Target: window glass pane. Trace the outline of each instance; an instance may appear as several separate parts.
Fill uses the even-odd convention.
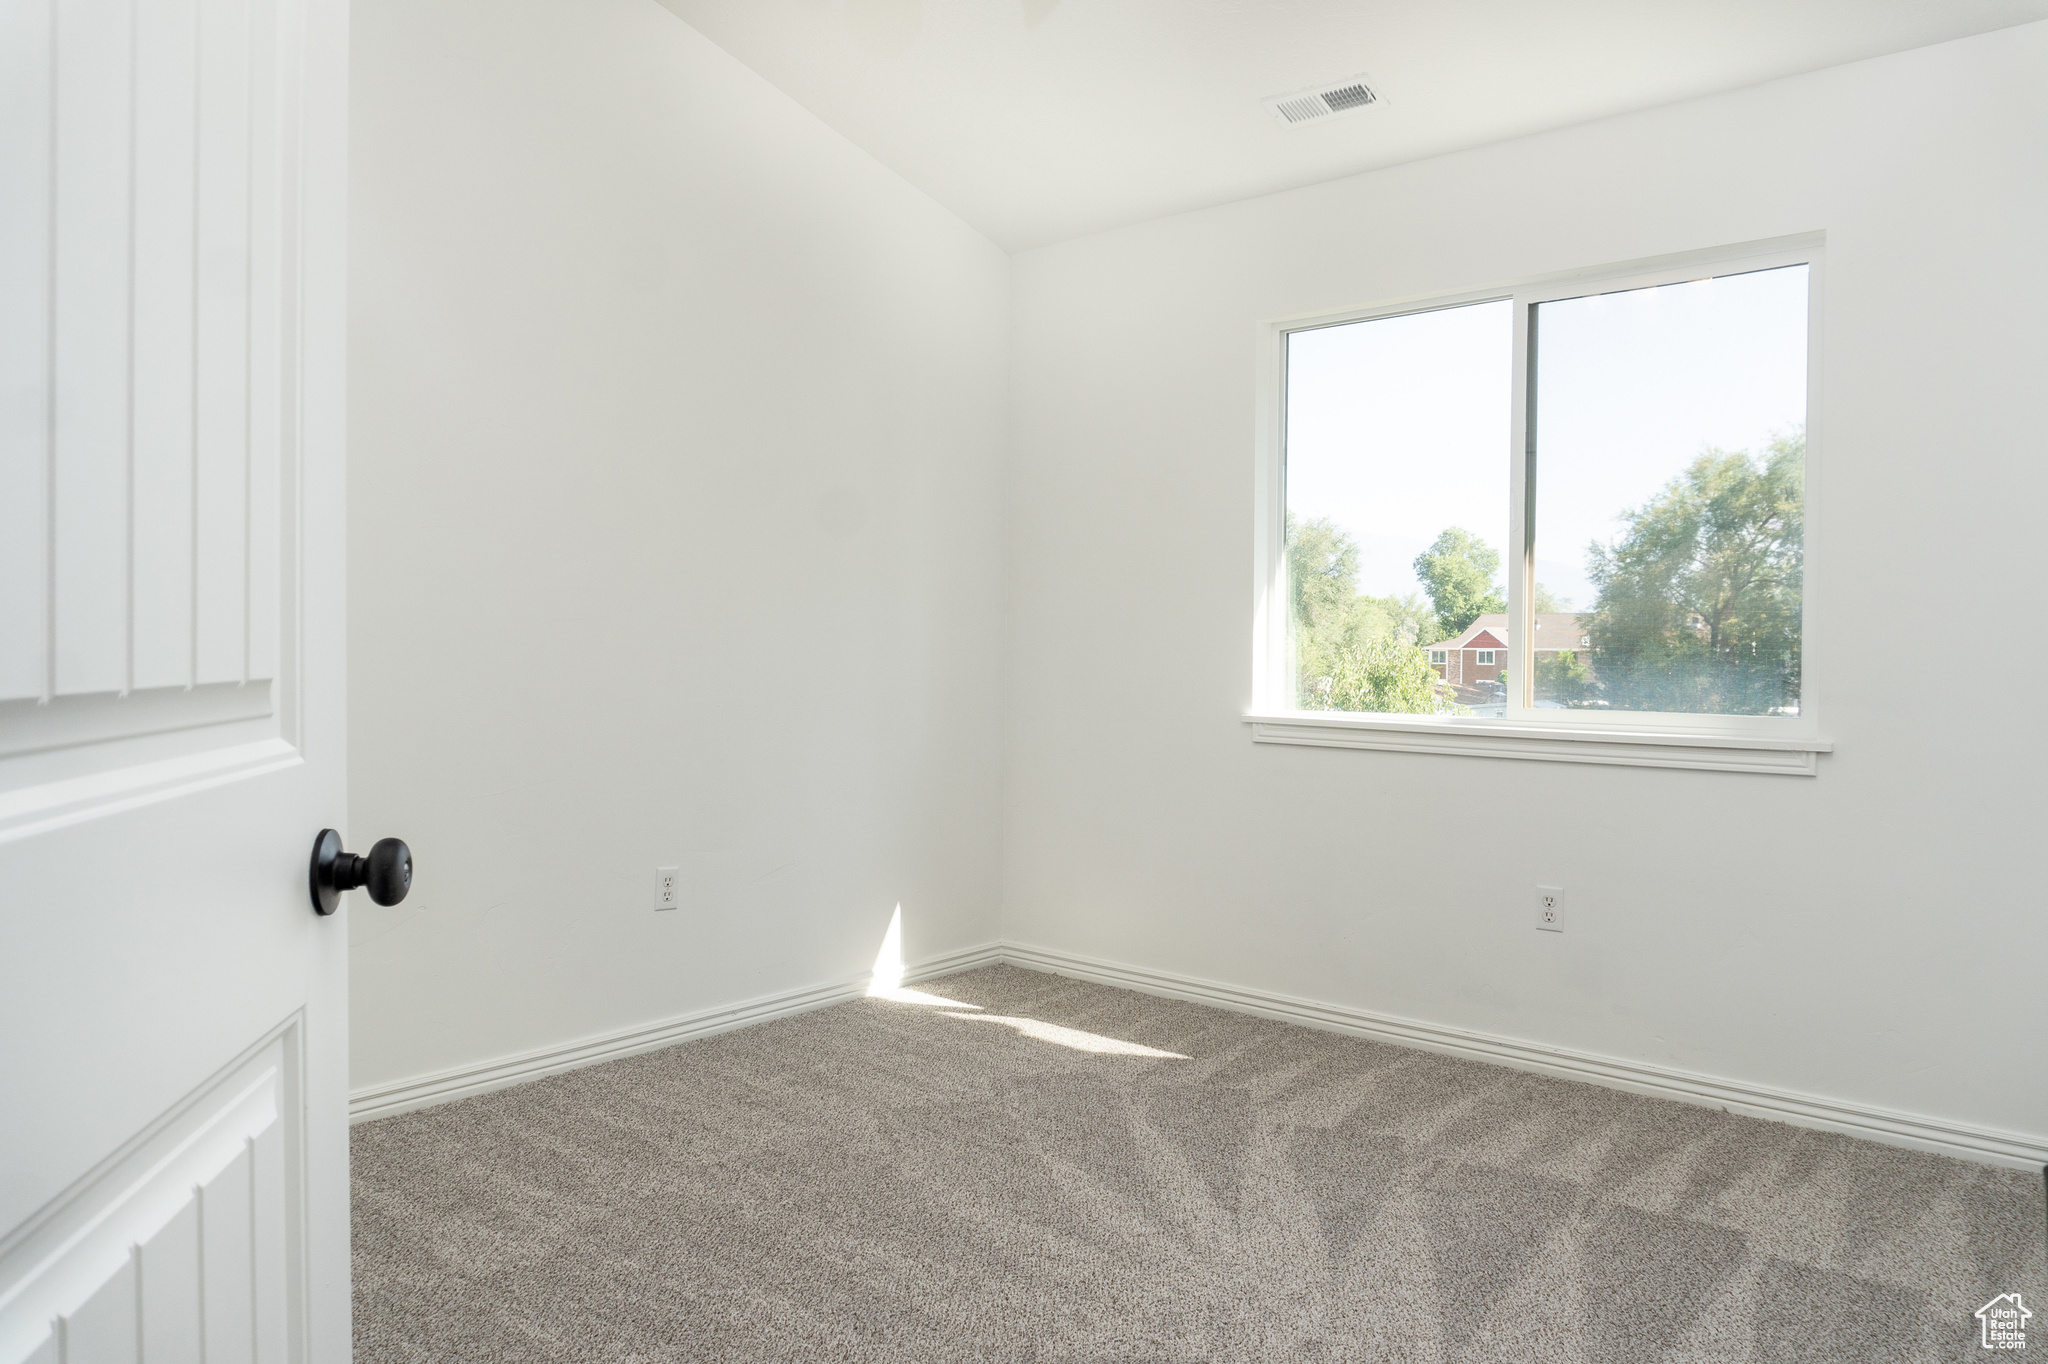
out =
[[[1505,648],[1505,560],[1509,506],[1508,461],[1513,353],[1513,304],[1499,301],[1295,332],[1287,337],[1285,489],[1295,704],[1302,709],[1429,714],[1504,713],[1499,665],[1478,663],[1478,647]]]
[[[1546,303],[1533,309],[1531,346],[1536,431],[1534,696],[1537,707],[1757,715],[1797,715],[1800,706],[1803,561],[1803,462],[1806,414],[1808,267],[1796,266]]]

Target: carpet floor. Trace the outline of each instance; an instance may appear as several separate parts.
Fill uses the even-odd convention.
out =
[[[353,1135],[356,1360],[383,1361],[1354,1361],[1935,1361],[1983,1359],[1974,1311],[2002,1292],[2048,1303],[2048,1219],[2041,1173],[1991,1168],[1012,968],[996,966],[926,983],[902,998],[862,1000],[363,1125]]]

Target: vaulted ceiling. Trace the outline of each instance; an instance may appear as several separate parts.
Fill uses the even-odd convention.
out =
[[[683,19],[1005,248],[1018,250],[1124,224],[2048,17],[2048,0],[661,0]],[[1383,103],[1360,113],[1295,127],[1278,124],[1260,99],[1362,72],[1370,75]]]

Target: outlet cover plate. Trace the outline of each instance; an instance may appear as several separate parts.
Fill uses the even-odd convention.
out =
[[[655,910],[673,910],[680,907],[679,867],[657,867],[657,896]]]
[[[1564,932],[1564,920],[1563,905],[1564,893],[1562,887],[1538,885],[1536,889],[1536,928],[1541,931]]]

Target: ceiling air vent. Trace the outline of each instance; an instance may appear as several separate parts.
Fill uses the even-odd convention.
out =
[[[1265,98],[1263,102],[1281,122],[1291,125],[1321,120],[1368,107],[1379,102],[1365,75],[1357,75],[1302,91]]]

